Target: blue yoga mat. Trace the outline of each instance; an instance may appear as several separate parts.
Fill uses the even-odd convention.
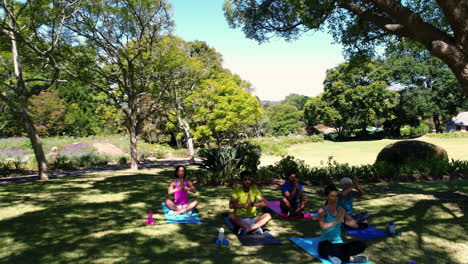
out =
[[[171,210],[165,205],[164,201],[162,204],[167,224],[168,223],[178,223],[195,224],[199,224],[201,223],[197,214],[193,209],[192,211],[192,215],[184,215],[186,214],[180,215],[168,215],[168,212]]]
[[[390,235],[372,226],[368,226],[367,228],[363,229],[358,229],[344,228],[344,231],[353,236],[360,239],[367,239],[374,238],[387,237]]]
[[[307,252],[321,261],[322,263],[327,264],[332,264],[329,260],[322,258],[318,253],[318,246],[320,238],[321,237],[317,237],[315,238],[289,238],[292,242],[296,244]],[[366,264],[371,264],[370,262],[366,262]],[[344,264],[348,263],[349,262],[345,262]]]
[[[360,239],[367,239],[384,237],[388,237],[390,235],[389,234],[369,225],[367,228],[361,229],[344,228],[344,231],[353,236]],[[318,212],[314,212],[310,214],[313,215],[317,217],[319,217],[319,216]]]

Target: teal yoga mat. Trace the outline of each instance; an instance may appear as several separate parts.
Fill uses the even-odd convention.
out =
[[[194,224],[199,224],[201,223],[199,219],[198,214],[194,211],[196,210],[192,210],[192,215],[168,215],[168,212],[171,210],[165,205],[164,201],[162,204],[167,224],[168,223],[175,223]]]

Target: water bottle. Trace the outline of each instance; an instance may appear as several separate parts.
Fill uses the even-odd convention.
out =
[[[389,230],[391,235],[394,236],[395,236],[395,231],[394,224],[393,222],[389,222]]]
[[[224,239],[224,228],[220,228],[219,231],[218,239],[220,242],[222,246]]]

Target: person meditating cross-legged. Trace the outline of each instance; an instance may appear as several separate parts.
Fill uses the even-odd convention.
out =
[[[188,202],[188,191],[196,194],[196,190],[191,181],[186,179],[186,170],[184,166],[178,165],[175,171],[175,176],[176,180],[170,184],[168,191],[169,196],[170,195],[174,194],[174,201],[167,199],[165,201],[166,206],[170,209],[169,215],[191,214],[193,209],[198,205],[197,201]]]
[[[354,178],[352,181],[350,177],[345,177],[340,180],[340,183],[344,189],[338,193],[339,200],[338,205],[342,207],[346,210],[347,214],[351,216],[358,224],[360,228],[364,228],[368,226],[365,222],[369,218],[370,214],[367,210],[359,213],[354,213],[353,208],[353,202],[354,198],[359,198],[366,194],[359,185],[358,178]]]
[[[280,203],[280,207],[282,212],[288,216],[304,216],[304,210],[308,202],[307,197],[303,193],[303,185],[299,184],[299,180],[297,176],[294,172],[291,172],[286,175],[286,182],[281,186],[282,196]]]
[[[245,235],[249,233],[254,234],[262,234],[263,232],[262,227],[266,225],[271,219],[271,214],[266,213],[259,217],[257,217],[257,207],[268,207],[268,201],[264,198],[256,187],[251,186],[251,179],[249,171],[243,171],[241,174],[241,181],[242,187],[236,188],[233,193],[228,206],[235,211],[228,215],[230,221],[238,227],[239,226],[238,235]]]
[[[341,226],[343,222],[352,227],[357,228],[358,225],[354,219],[346,213],[346,210],[338,205],[338,191],[334,185],[330,185],[325,190],[325,196],[326,202],[325,206],[319,209],[319,224],[322,231],[318,248],[318,252],[320,256],[331,261],[334,264],[341,264],[342,262],[365,263],[368,261],[367,257],[363,255],[356,255],[361,253],[365,250],[366,246],[362,241],[354,241],[346,243],[343,243],[341,232]]]

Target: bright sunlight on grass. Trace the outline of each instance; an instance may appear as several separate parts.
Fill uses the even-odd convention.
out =
[[[41,182],[37,181],[0,186],[0,263],[210,263],[320,263],[287,239],[291,237],[317,237],[320,233],[317,221],[309,219],[290,221],[274,216],[267,228],[284,244],[258,247],[244,247],[233,234],[226,231],[230,246],[219,248],[212,242],[219,227],[229,230],[220,215],[228,211],[228,200],[233,189],[208,186],[197,186],[199,192],[189,198],[199,200],[199,214],[202,225],[166,224],[160,203],[167,197],[167,188],[172,178],[172,169],[152,169],[137,171],[102,172]],[[401,237],[365,240],[369,247],[365,252],[373,263],[383,264],[408,263],[413,260],[417,263],[467,263],[468,241],[468,223],[466,215],[468,185],[466,181],[371,184],[362,186],[370,194],[354,204],[358,210],[367,210],[371,212],[370,224],[385,231],[389,221],[394,221],[397,231],[403,232]],[[305,190],[311,201],[307,211],[316,211],[323,203],[319,186],[304,186]],[[281,194],[278,187],[260,188],[268,200],[278,200]],[[148,210],[153,210],[156,226],[144,226]],[[347,240],[352,238],[345,235]]]
[[[334,142],[328,141],[321,143],[307,143],[294,145],[287,149],[287,153],[299,159],[303,160],[308,164],[312,166],[320,166],[322,160],[325,164],[329,156],[333,156],[333,159],[340,163],[348,163],[352,165],[373,164],[379,152],[387,145],[395,142],[399,140],[382,139],[384,140],[359,141],[341,142]],[[457,139],[447,138],[436,138],[423,137],[415,139],[434,144],[440,146],[446,150],[450,159],[466,159],[468,156],[468,139],[464,138]],[[262,154],[261,163],[262,166],[270,165],[281,159],[281,157],[272,155]]]

